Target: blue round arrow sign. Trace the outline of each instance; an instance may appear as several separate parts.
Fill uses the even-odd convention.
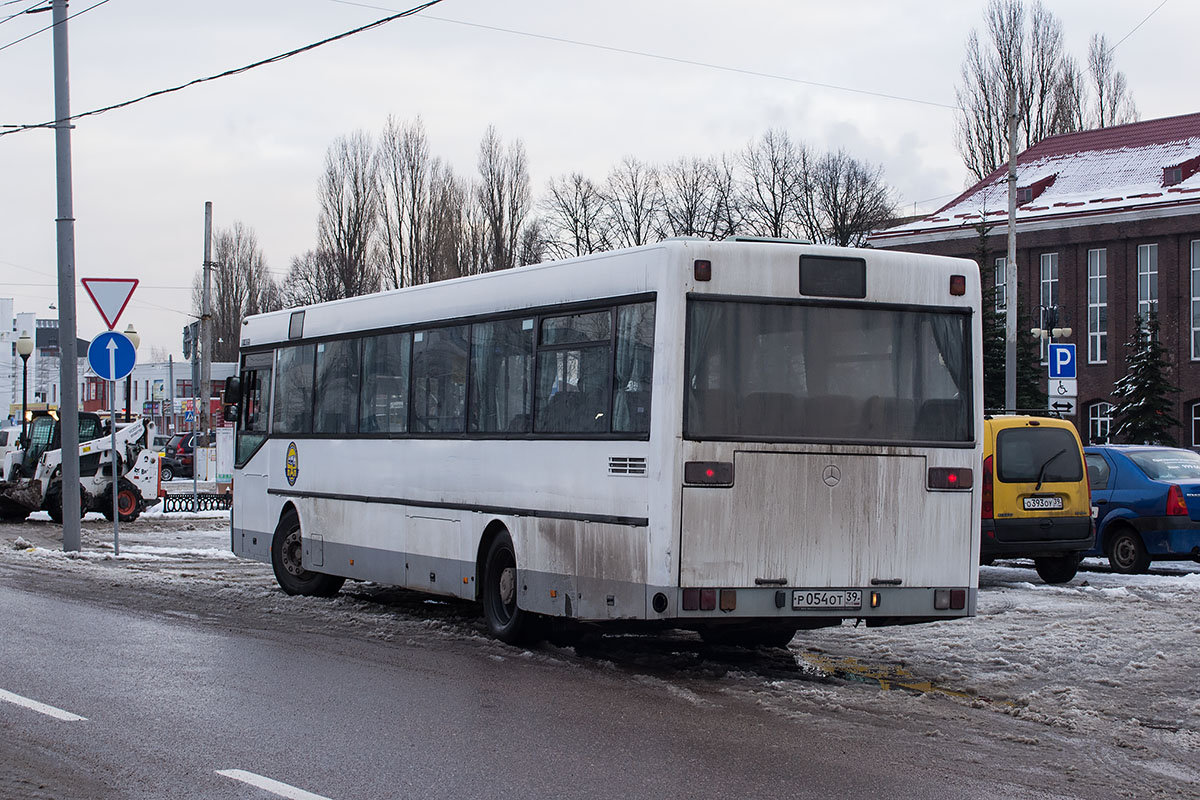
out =
[[[131,373],[136,361],[136,350],[127,336],[117,331],[108,331],[94,338],[88,348],[88,362],[95,374],[102,379],[112,381],[121,380]]]

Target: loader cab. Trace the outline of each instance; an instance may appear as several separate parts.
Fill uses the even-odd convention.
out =
[[[38,463],[46,451],[61,449],[61,434],[58,417],[47,413],[42,413],[33,417],[28,426],[27,440],[23,456],[20,462],[20,475],[24,477],[34,477]],[[79,412],[79,442],[82,443],[99,438],[103,435],[103,425],[99,416],[91,413]]]

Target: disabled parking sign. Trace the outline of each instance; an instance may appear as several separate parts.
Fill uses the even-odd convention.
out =
[[[1054,380],[1077,379],[1076,362],[1076,345],[1072,343],[1066,344],[1049,344],[1049,379]]]

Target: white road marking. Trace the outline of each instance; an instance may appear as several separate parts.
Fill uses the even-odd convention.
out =
[[[86,718],[28,698],[0,689],[0,700],[6,701],[64,721],[86,721]]]
[[[330,799],[248,771],[237,769],[218,770],[217,774],[239,781],[291,800],[330,800]]]

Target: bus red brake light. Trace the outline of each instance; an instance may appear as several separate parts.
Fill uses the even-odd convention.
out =
[[[712,274],[712,266],[710,260],[700,259],[694,260],[694,279],[697,281],[710,281]]]
[[[966,280],[965,275],[951,275],[950,280],[950,294],[953,296],[961,296],[966,294]]]
[[[933,467],[928,469],[927,478],[927,488],[941,490],[970,490],[973,485],[973,471],[969,468],[955,468]]]
[[[982,519],[993,519],[993,456],[988,456],[983,462],[982,485],[981,496],[982,494]]]
[[[686,485],[729,487],[733,485],[733,462],[686,462],[684,469],[684,481]]]
[[[1167,501],[1166,514],[1170,516],[1188,516],[1188,511],[1180,485],[1171,485],[1169,491]]]

